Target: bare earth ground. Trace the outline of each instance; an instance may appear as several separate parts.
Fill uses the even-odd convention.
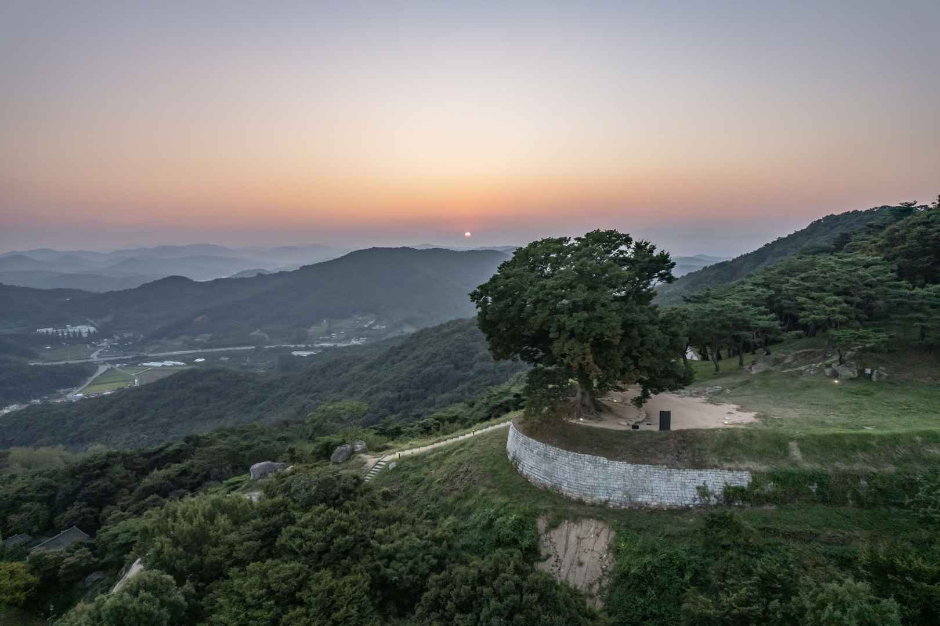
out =
[[[547,519],[544,515],[538,519],[538,527],[540,535],[540,551],[545,560],[536,564],[537,569],[548,573],[561,581],[566,582],[587,595],[594,608],[601,608],[599,593],[600,586],[612,563],[610,546],[613,534],[609,526],[603,521],[592,519],[582,519],[575,521],[564,521],[558,526],[549,530]]]
[[[659,430],[659,411],[672,411],[671,430],[720,428],[738,426],[756,421],[756,413],[744,411],[737,405],[729,404],[715,404],[708,402],[707,397],[691,396],[680,396],[669,392],[652,396],[641,409],[637,409],[630,401],[639,394],[639,388],[631,388],[624,392],[610,392],[601,401],[605,408],[598,419],[586,419],[574,422],[579,425],[617,430],[631,430],[634,424],[639,425],[639,430]]]

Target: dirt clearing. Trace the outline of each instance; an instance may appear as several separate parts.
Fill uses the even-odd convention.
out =
[[[624,392],[610,392],[600,402],[606,408],[597,419],[587,419],[572,422],[579,425],[617,430],[659,430],[659,411],[671,411],[671,430],[721,428],[738,426],[753,422],[757,419],[756,413],[744,411],[737,405],[710,403],[706,397],[681,395],[670,393],[653,395],[645,404],[642,409],[637,409],[630,401],[639,394],[639,388],[631,388]]]

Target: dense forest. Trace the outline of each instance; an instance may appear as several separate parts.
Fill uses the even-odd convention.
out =
[[[680,304],[683,297],[694,294],[708,288],[732,283],[763,269],[768,268],[793,255],[807,255],[831,251],[833,244],[837,239],[871,228],[883,228],[910,214],[911,208],[902,206],[883,206],[862,211],[858,210],[824,217],[813,222],[806,227],[787,236],[775,240],[752,252],[686,274],[671,284],[660,285],[656,302],[662,305]]]
[[[713,360],[717,371],[722,355],[736,354],[738,365],[743,365],[745,352],[770,351],[772,343],[782,337],[826,335],[827,347],[842,365],[846,354],[885,346],[889,341],[926,349],[936,349],[940,343],[940,205],[918,207],[912,204],[891,209],[892,220],[870,223],[863,229],[839,235],[823,252],[793,255],[734,284],[711,288],[687,297],[676,318],[687,325],[688,347],[694,347],[703,358]]]
[[[77,386],[94,373],[96,368],[91,364],[80,364],[44,367],[30,367],[27,359],[7,356],[0,354],[0,408],[13,403],[24,403],[34,399],[38,399],[57,390]]]
[[[407,422],[419,420],[433,412],[476,395],[488,387],[504,383],[524,369],[522,363],[493,361],[473,320],[458,320],[417,332],[407,337],[372,345],[338,349],[320,355],[310,366],[301,372],[260,375],[224,370],[188,370],[151,384],[106,397],[83,400],[75,404],[35,406],[6,416],[0,436],[0,447],[19,446],[62,445],[78,449],[98,443],[121,448],[146,446],[227,425],[303,417],[322,403],[348,398],[366,401],[371,409],[362,417],[364,424],[373,424],[385,419]]]

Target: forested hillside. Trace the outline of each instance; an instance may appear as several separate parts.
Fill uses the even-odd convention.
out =
[[[674,313],[686,323],[688,342],[704,359],[712,359],[717,371],[722,352],[737,355],[738,366],[744,366],[744,352],[761,350],[769,355],[770,344],[782,337],[825,335],[827,349],[837,356],[839,366],[850,352],[904,346],[914,350],[934,350],[940,343],[940,223],[940,200],[932,207],[907,207],[907,217],[897,219],[902,210],[889,209],[893,225],[885,229],[865,228],[840,238],[826,252],[795,254],[740,281],[707,289],[689,297]]]
[[[475,251],[457,252],[443,249],[376,248],[354,252],[340,258],[295,270],[246,278],[197,282],[181,277],[170,277],[128,290],[96,294],[74,291],[44,291],[0,285],[0,322],[29,332],[42,324],[93,322],[113,330],[138,332],[156,338],[190,335],[210,336],[215,342],[250,342],[249,333],[258,329],[286,340],[326,319],[342,319],[358,315],[372,315],[390,331],[428,326],[474,314],[467,294],[491,275],[508,256],[498,251]]]
[[[31,367],[27,359],[0,354],[0,408],[13,403],[25,403],[64,388],[70,388],[79,385],[95,371],[95,366],[91,364],[77,364],[43,367]]]
[[[303,418],[321,403],[344,399],[364,400],[370,407],[362,419],[363,423],[375,423],[385,419],[407,422],[417,420],[434,411],[465,400],[494,385],[502,384],[524,369],[520,363],[493,361],[473,320],[459,320],[376,345],[341,349],[322,355],[304,371],[292,374],[255,375],[224,370],[188,370],[157,382],[108,397],[83,400],[75,404],[32,407],[6,416],[0,435],[0,447],[18,446],[63,445],[78,449],[97,443],[123,448],[150,445],[223,426],[253,422],[272,422],[288,418]]]
[[[813,222],[805,228],[766,244],[758,249],[727,261],[720,262],[682,276],[672,284],[664,284],[659,287],[656,303],[663,305],[679,304],[684,297],[700,292],[705,289],[734,282],[763,269],[768,268],[795,254],[810,254],[832,251],[834,245],[845,242],[845,238],[856,232],[883,229],[898,220],[911,214],[912,207],[900,206],[884,206],[863,210],[858,210],[824,217]]]

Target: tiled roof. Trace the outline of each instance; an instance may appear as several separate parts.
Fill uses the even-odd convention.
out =
[[[74,526],[33,547],[30,552],[39,549],[53,550],[64,548],[76,542],[86,541],[91,537],[87,534]]]

